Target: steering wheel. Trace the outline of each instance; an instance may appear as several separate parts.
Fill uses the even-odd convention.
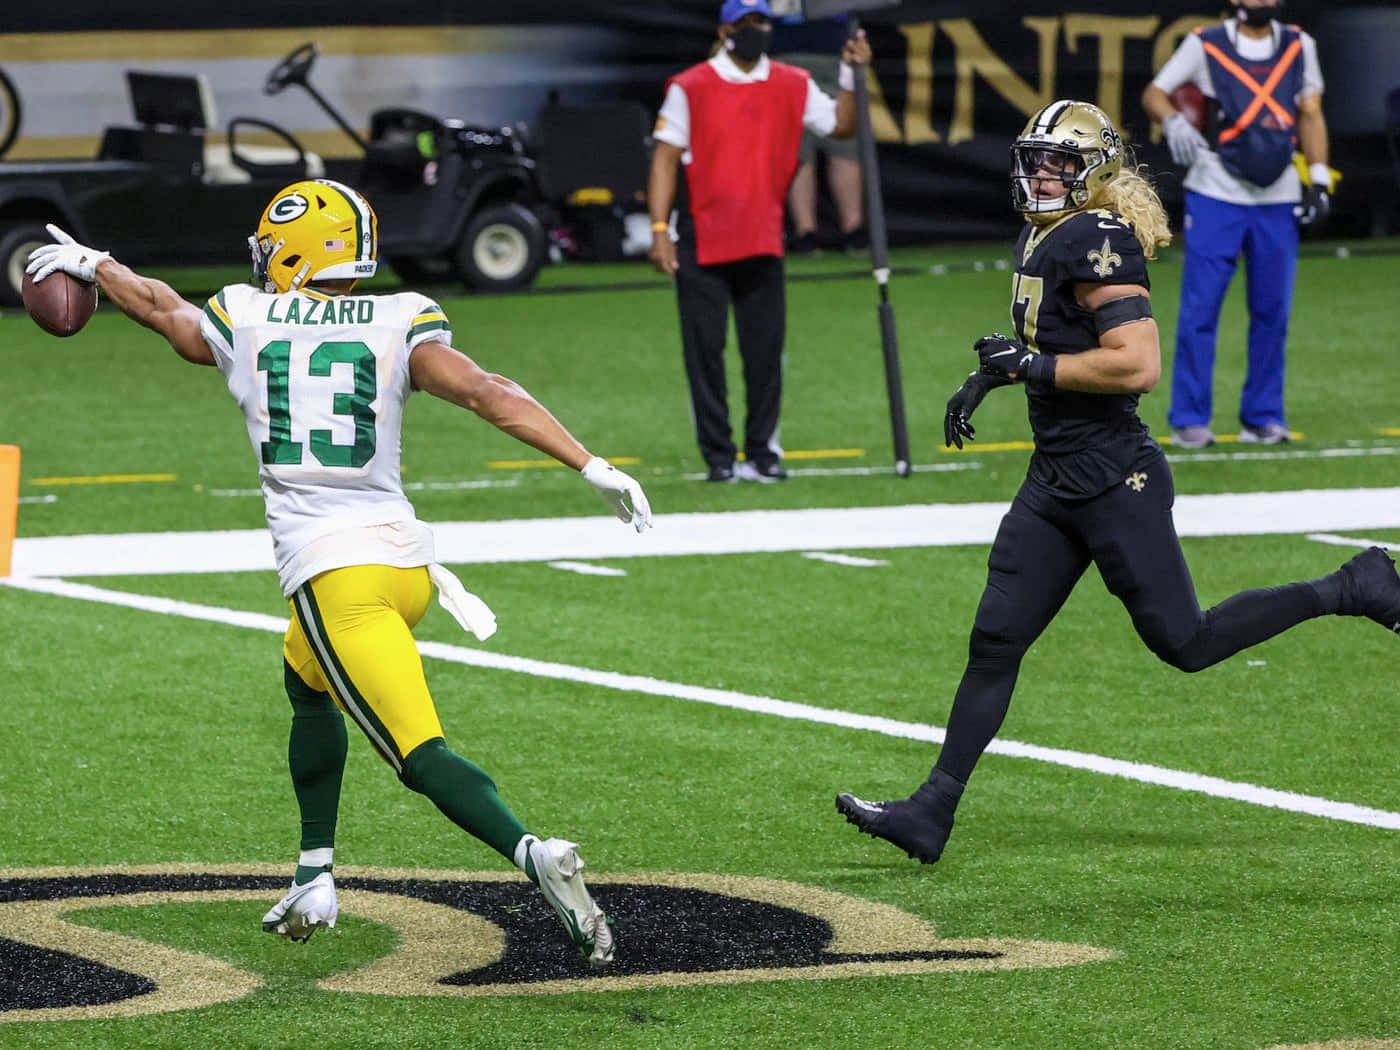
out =
[[[309,72],[319,53],[319,47],[313,42],[308,42],[298,47],[285,57],[269,74],[264,85],[264,92],[269,95],[275,95],[288,86],[294,84],[305,86]]]
[[[230,161],[255,179],[301,179],[306,177],[306,156],[303,147],[290,133],[276,125],[255,118],[235,117],[227,125],[227,137]],[[267,163],[255,161],[239,153],[237,139],[238,129],[245,126],[256,128],[273,133],[285,141],[298,154],[294,162]]]

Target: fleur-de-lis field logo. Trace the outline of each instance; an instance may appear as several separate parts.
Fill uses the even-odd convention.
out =
[[[1100,249],[1092,251],[1087,254],[1087,259],[1095,264],[1093,268],[1094,273],[1100,277],[1109,277],[1122,262],[1122,258],[1112,250],[1110,239],[1106,237]]]
[[[1143,472],[1136,472],[1125,478],[1125,483],[1136,492],[1141,493],[1145,487],[1148,481],[1148,475]]]

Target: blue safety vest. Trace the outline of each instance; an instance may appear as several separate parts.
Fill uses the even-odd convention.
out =
[[[1302,33],[1296,26],[1282,25],[1279,45],[1271,58],[1255,62],[1242,57],[1231,42],[1225,24],[1195,30],[1202,40],[1220,112],[1213,145],[1225,169],[1235,176],[1258,186],[1269,186],[1278,179],[1291,163],[1297,140],[1297,98],[1303,86]]]

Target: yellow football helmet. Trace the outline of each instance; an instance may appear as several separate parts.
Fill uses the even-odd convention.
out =
[[[263,211],[254,235],[249,238],[253,267],[253,279],[267,291],[279,293],[300,289],[303,285],[326,280],[358,280],[374,276],[377,269],[377,215],[363,196],[344,184],[327,179],[297,181],[280,191]]]
[[[1089,206],[1107,184],[1118,176],[1123,167],[1125,150],[1121,135],[1103,111],[1091,103],[1061,99],[1043,108],[1033,116],[1011,147],[1011,178],[1013,203],[1017,211],[1036,223],[1046,222]]]

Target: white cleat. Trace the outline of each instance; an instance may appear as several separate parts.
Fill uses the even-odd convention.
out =
[[[584,883],[581,873],[585,863],[578,855],[575,843],[556,838],[541,840],[532,837],[527,846],[527,874],[533,873],[545,898],[560,917],[575,946],[595,969],[613,962],[616,945],[612,921],[594,901]]]
[[[338,905],[331,871],[323,871],[308,883],[301,885],[294,884],[287,894],[263,916],[262,925],[264,932],[279,934],[295,942],[306,942],[318,928],[334,928],[338,915]]]

